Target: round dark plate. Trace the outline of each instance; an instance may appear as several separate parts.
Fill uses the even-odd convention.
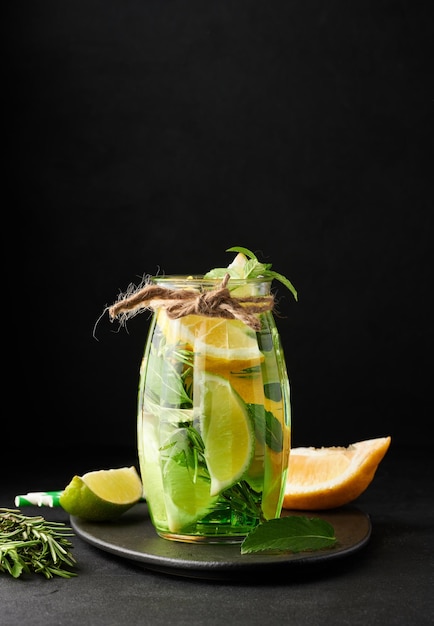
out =
[[[159,538],[150,520],[146,503],[139,503],[114,522],[89,522],[71,515],[71,525],[76,534],[85,541],[109,553],[137,562],[147,569],[169,574],[192,578],[234,580],[254,576],[257,582],[266,581],[269,573],[286,572],[306,566],[335,560],[355,553],[368,543],[371,533],[371,523],[368,515],[354,507],[344,508],[318,512],[303,512],[283,511],[282,516],[295,514],[324,519],[333,525],[337,542],[334,547],[317,551],[273,554],[258,553],[241,555],[240,544],[215,544],[185,543]]]

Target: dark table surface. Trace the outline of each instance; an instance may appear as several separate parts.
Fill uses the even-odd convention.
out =
[[[71,626],[76,624],[102,626],[175,624],[179,625],[262,624],[326,625],[345,624],[419,625],[434,624],[434,465],[429,447],[414,449],[396,447],[392,446],[380,465],[371,485],[353,504],[369,516],[372,528],[369,540],[360,550],[338,559],[307,563],[275,572],[267,570],[264,576],[256,569],[254,575],[228,580],[212,580],[158,572],[148,569],[141,563],[103,550],[75,534],[72,538],[77,577],[70,579],[56,578],[50,579],[34,574],[14,579],[8,574],[0,574],[0,624],[6,626],[22,624]],[[102,450],[99,456],[74,449],[26,454],[27,467],[13,469],[12,475],[3,474],[0,490],[0,507],[15,508],[14,497],[25,492],[63,488],[74,475],[97,469],[137,464],[134,454],[125,450]],[[21,512],[27,515],[43,515],[48,520],[71,523],[67,513],[60,508],[24,507]]]

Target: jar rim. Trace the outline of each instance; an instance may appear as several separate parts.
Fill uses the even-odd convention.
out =
[[[181,275],[173,274],[171,275],[151,276],[150,279],[154,282],[171,282],[184,283],[190,285],[200,285],[207,284],[215,286],[221,283],[224,277],[210,278],[205,278],[204,275]],[[237,278],[230,277],[229,282],[230,285],[244,285],[248,283],[252,284],[271,283],[273,279],[272,277]]]

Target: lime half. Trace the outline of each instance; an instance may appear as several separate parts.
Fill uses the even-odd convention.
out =
[[[204,454],[211,480],[210,495],[216,495],[238,482],[246,472],[252,460],[255,446],[254,426],[245,404],[228,380],[215,374],[204,373],[197,382],[197,392],[200,398],[199,405],[200,427],[205,449]]]
[[[142,485],[140,477],[133,466],[113,469],[92,471],[80,476],[74,476],[62,493],[59,500],[61,507],[70,514],[91,521],[107,521],[118,517],[139,501],[142,496]]]

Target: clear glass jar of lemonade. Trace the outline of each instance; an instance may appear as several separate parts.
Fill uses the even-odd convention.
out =
[[[155,307],[140,371],[138,399],[138,452],[142,481],[151,519],[157,533],[163,538],[188,542],[229,543],[240,542],[259,523],[280,516],[282,506],[290,446],[290,385],[279,335],[271,309],[255,314],[256,328],[241,319],[199,314],[187,314],[173,319],[163,302]],[[174,293],[205,295],[218,289],[221,280],[198,277],[165,276],[151,278],[153,283]],[[260,301],[270,295],[271,278],[229,279],[227,286],[232,298],[243,306],[243,298]]]

